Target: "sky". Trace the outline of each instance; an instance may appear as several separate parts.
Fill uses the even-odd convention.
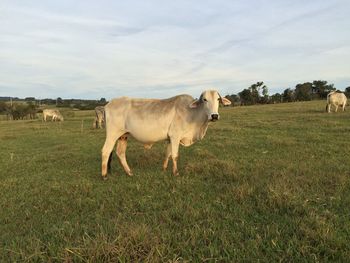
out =
[[[203,90],[216,89],[223,95],[238,93],[258,81],[263,81],[268,86],[270,95],[288,88],[294,88],[296,84],[316,80],[326,80],[342,91],[350,85],[350,0],[344,0],[225,0],[179,0],[175,1],[161,0],[128,1],[114,0],[60,0],[54,1],[0,0],[0,96],[48,98],[80,98],[87,99],[112,98],[122,96],[156,98],[165,98],[185,93],[198,97]]]

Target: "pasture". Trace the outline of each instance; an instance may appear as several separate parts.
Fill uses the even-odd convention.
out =
[[[114,154],[112,172],[107,181],[102,181],[100,175],[100,152],[104,142],[105,131],[92,129],[93,111],[62,111],[65,121],[61,123],[45,123],[40,120],[0,121],[0,262],[257,262],[311,262],[330,261],[347,262],[350,256],[350,111],[327,114],[325,110],[325,100],[271,105],[252,106],[220,109],[221,120],[211,124],[204,139],[188,148],[180,147],[179,167],[180,177],[171,176],[171,168],[166,173],[161,170],[166,143],[157,143],[148,151],[131,139],[128,144],[127,157],[135,176],[126,177]]]

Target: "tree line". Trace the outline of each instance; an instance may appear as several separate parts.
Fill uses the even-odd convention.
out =
[[[330,84],[326,81],[320,80],[315,80],[312,82],[308,82],[297,84],[294,89],[290,88],[285,89],[282,93],[276,93],[272,95],[269,95],[267,86],[262,81],[252,84],[250,87],[243,89],[240,93],[224,96],[232,102],[232,106],[243,105],[249,105],[275,103],[317,100],[326,98],[328,93],[335,90],[334,84]],[[83,110],[93,110],[97,106],[104,106],[107,102],[105,98],[98,100],[68,99],[63,99],[59,97],[55,99],[35,99],[35,97],[27,97],[23,99],[10,97],[0,97],[0,114],[6,114],[8,119],[31,119],[36,118],[36,114],[41,112],[42,105],[53,105],[57,107],[72,108]],[[350,86],[345,89],[344,93],[348,97],[350,97]]]
[[[55,99],[48,98],[42,99],[37,99],[34,97],[19,98],[17,97],[0,97],[0,102],[10,102],[8,103],[17,102],[22,102],[31,103],[37,105],[55,105],[56,107],[75,108],[79,109],[82,108],[93,109],[97,106],[105,105],[107,102],[105,98],[101,98],[100,100],[96,100],[76,99],[63,99],[59,97]]]
[[[262,81],[256,83],[236,94],[224,96],[231,101],[233,106],[238,105],[253,105],[257,104],[280,103],[285,102],[304,101],[317,100],[322,99],[326,99],[329,92],[337,90],[335,89],[334,84],[330,84],[326,81],[320,80],[315,80],[312,82],[308,82],[297,84],[294,89],[290,88],[285,89],[282,93],[276,93],[272,95],[268,95],[268,87]],[[350,86],[343,91],[347,97],[350,97]]]

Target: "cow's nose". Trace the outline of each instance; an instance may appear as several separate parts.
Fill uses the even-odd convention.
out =
[[[217,114],[211,114],[211,117],[213,121],[215,121],[219,119],[219,115]]]

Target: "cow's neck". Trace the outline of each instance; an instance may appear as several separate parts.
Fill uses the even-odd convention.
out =
[[[193,121],[194,123],[197,127],[196,131],[197,131],[194,137],[195,137],[195,140],[201,140],[205,136],[209,123],[208,117],[201,107],[195,110],[193,117]]]
[[[205,135],[209,124],[208,119],[206,122],[202,124],[202,127],[201,125],[197,138],[199,139],[197,140],[202,140]]]

